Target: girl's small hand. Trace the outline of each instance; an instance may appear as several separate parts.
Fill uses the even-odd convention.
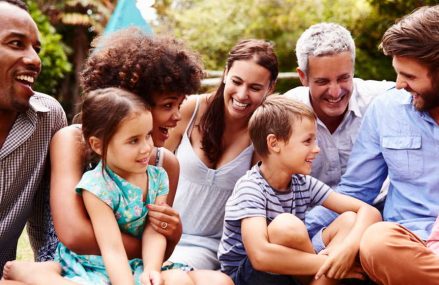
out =
[[[144,285],[161,285],[163,284],[160,273],[159,271],[145,271],[141,274],[140,278],[141,284]]]
[[[163,235],[170,240],[174,240],[178,241],[181,235],[181,222],[180,217],[178,212],[165,203],[157,205],[158,204],[149,204],[148,207],[149,211],[148,216],[149,216],[149,220],[154,230]]]

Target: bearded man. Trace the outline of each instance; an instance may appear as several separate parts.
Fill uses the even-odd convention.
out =
[[[439,21],[439,5],[428,7],[423,7],[406,16],[388,29],[383,36],[381,47],[385,54],[392,57],[393,66],[397,74],[396,87],[377,97],[370,105],[364,117],[357,139],[350,156],[346,172],[342,177],[337,191],[371,203],[378,194],[387,175],[391,181],[384,207],[383,222],[372,225],[365,233],[360,244],[360,257],[363,268],[369,277],[378,284],[439,284],[439,258],[425,244],[439,211]],[[320,219],[323,227],[326,223],[327,216],[323,213],[313,213],[315,219]]]

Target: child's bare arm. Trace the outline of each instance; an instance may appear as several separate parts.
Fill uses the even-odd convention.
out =
[[[316,279],[325,274],[327,277],[336,279],[345,278],[349,272],[355,260],[355,258],[358,253],[360,241],[365,230],[372,224],[381,221],[381,215],[377,209],[363,202],[352,197],[333,192],[329,196],[322,205],[340,214],[347,211],[352,211],[356,213],[356,219],[354,225],[348,234],[341,243],[331,246],[325,253],[329,255],[329,258],[316,274]]]
[[[327,256],[309,253],[273,243],[270,243],[268,236],[268,229],[265,217],[252,217],[241,220],[241,229],[243,242],[247,253],[253,267],[259,271],[288,275],[314,275],[326,260]]]
[[[134,284],[134,279],[130,269],[126,252],[123,245],[121,233],[113,212],[111,208],[93,194],[87,191],[83,191],[83,195],[84,203],[91,220],[95,236],[101,252],[108,275],[112,284]]]
[[[166,249],[166,237],[162,234],[156,231],[148,219],[142,238],[142,256],[144,264],[144,272],[142,276],[142,280],[143,284],[160,284],[161,277],[156,274],[160,272],[164,257]],[[166,201],[168,195],[163,195],[156,198],[155,204],[160,204]]]
[[[82,139],[82,130],[76,125],[72,125],[59,130],[52,139],[50,148],[51,166],[51,208],[54,224],[58,237],[67,248],[79,254],[96,255],[101,255],[95,236],[91,222],[84,206],[83,199],[76,193],[75,188],[80,180],[83,173],[83,166],[85,158],[84,147]],[[122,234],[126,251],[130,257],[141,257],[141,241],[127,234]]]

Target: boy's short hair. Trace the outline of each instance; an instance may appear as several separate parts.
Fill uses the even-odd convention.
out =
[[[284,141],[288,141],[293,131],[293,125],[296,120],[302,120],[304,117],[312,120],[316,120],[316,117],[311,108],[300,102],[286,97],[282,95],[270,95],[254,112],[249,122],[249,130],[250,138],[253,144],[256,153],[262,157],[266,157],[269,153],[267,142],[267,136],[271,134],[275,135],[278,140]]]

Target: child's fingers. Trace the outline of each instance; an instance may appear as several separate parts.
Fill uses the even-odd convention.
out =
[[[141,274],[140,279],[142,285],[151,285],[149,276],[148,274],[144,272],[144,273]]]
[[[155,272],[151,272],[150,277],[152,285],[161,285],[162,283],[161,276],[159,272],[153,271]]]
[[[321,276],[325,275],[330,267],[331,265],[331,264],[330,260],[326,260],[324,264],[320,267],[318,271],[315,275],[315,279],[317,279],[321,278]]]
[[[337,279],[337,276],[338,268],[336,268],[332,263],[332,265],[327,271],[325,275],[327,277],[333,279]]]
[[[335,276],[334,279],[342,279],[346,274],[347,273],[345,268],[341,267],[337,269],[334,275]]]

